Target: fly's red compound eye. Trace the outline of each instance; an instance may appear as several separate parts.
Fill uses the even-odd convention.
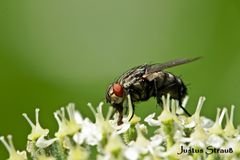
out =
[[[123,88],[119,83],[115,83],[114,85],[113,83],[113,92],[116,96],[121,97],[123,96]]]

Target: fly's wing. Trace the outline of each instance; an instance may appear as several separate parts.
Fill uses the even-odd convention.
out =
[[[165,69],[173,67],[187,63],[194,61],[195,61],[201,58],[202,57],[197,57],[195,58],[188,59],[186,58],[182,59],[178,59],[171,61],[161,64],[156,64],[148,65],[150,66],[146,69],[146,73],[144,74],[150,74],[152,73],[161,71]]]
[[[132,68],[120,76],[118,80],[116,81],[121,84],[122,84],[124,88],[127,88],[133,84],[143,76],[146,72],[146,68],[148,67],[145,67],[149,65],[145,64],[143,65],[142,65]]]
[[[199,59],[201,57],[195,57],[197,58],[187,59],[179,59],[167,62],[168,63],[158,64],[150,64],[152,65],[147,64],[141,65],[133,68],[121,75],[117,81],[119,83],[125,88],[127,88],[133,84],[138,80],[142,78],[148,79],[150,81],[154,79],[160,75],[158,74],[163,74],[158,72],[161,71],[167,68],[168,68],[191,62]]]
[[[160,72],[161,71],[165,69],[173,67],[187,63],[200,59],[202,57],[195,57],[197,58],[187,59],[188,58],[182,59],[178,59],[171,61],[161,64],[153,64],[148,66],[144,75],[143,74],[143,78],[147,79],[147,80],[151,81],[157,77],[162,77],[160,76],[164,73]]]

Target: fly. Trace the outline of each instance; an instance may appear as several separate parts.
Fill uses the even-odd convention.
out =
[[[123,112],[124,107],[123,106],[124,101],[128,98],[126,97],[129,96],[132,103],[133,111],[131,116],[129,120],[131,120],[134,114],[135,108],[134,102],[147,101],[150,97],[155,97],[159,105],[162,106],[162,102],[161,97],[170,94],[170,99],[175,99],[179,101],[179,105],[188,116],[191,116],[186,109],[182,106],[182,102],[184,98],[187,94],[187,87],[180,78],[169,72],[163,71],[168,68],[173,67],[194,61],[199,59],[200,57],[190,59],[179,59],[160,64],[161,63],[151,64],[145,64],[132,68],[120,76],[114,83],[110,84],[107,90],[106,97],[106,101],[112,105],[116,110],[118,113],[119,111],[118,125],[122,124]]]

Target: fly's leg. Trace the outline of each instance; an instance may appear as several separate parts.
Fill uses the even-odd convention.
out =
[[[160,107],[161,105],[162,110],[163,109],[162,104],[161,96],[158,91],[157,85],[157,81],[158,80],[154,79],[154,89],[156,97],[157,103]]]
[[[191,115],[182,105],[182,101],[184,97],[181,92],[181,86],[178,86],[178,92],[179,98],[178,99],[180,108],[185,112],[183,113],[186,113],[190,118],[191,116]]]
[[[131,121],[132,117],[133,118],[135,111],[135,107],[133,103],[132,108],[132,113],[128,114],[130,115],[130,117],[128,121]]]
[[[120,125],[124,122],[122,121],[123,115],[123,105],[121,104],[115,104],[113,107],[116,109],[119,114],[119,115],[118,119],[117,124]]]
[[[129,110],[128,118],[129,122],[133,117],[135,112],[135,107],[133,103],[132,102],[130,94],[127,95],[128,107],[128,112]]]
[[[180,107],[184,112],[185,113],[190,117],[191,117],[191,114],[182,106],[182,102],[180,98],[178,101],[179,101],[179,105]]]
[[[119,125],[120,125],[124,122],[122,121],[123,115],[122,110],[117,112],[119,112],[119,117],[117,123]]]
[[[157,86],[157,81],[158,80],[154,79],[155,94],[156,94],[157,103],[162,107],[161,95],[158,91]],[[182,106],[182,102],[181,98],[182,100],[182,95],[180,91],[180,88],[179,90],[178,88],[178,93],[179,99],[178,97],[179,105],[179,106],[184,112],[186,114],[190,117],[192,115]],[[167,89],[173,87],[174,85],[178,85],[177,83],[173,83],[169,85],[165,88],[163,89]],[[171,112],[171,107],[169,109]],[[179,88],[179,86],[177,87]]]

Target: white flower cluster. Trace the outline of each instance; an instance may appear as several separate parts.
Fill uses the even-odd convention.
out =
[[[108,160],[136,160],[140,159],[147,160],[176,160],[180,159],[193,160],[209,159],[207,160],[227,159],[229,160],[240,159],[240,137],[239,130],[234,127],[233,120],[234,106],[232,106],[230,116],[226,108],[221,109],[217,108],[217,114],[215,122],[199,115],[205,98],[200,97],[195,113],[190,117],[185,116],[179,108],[177,100],[170,100],[169,94],[167,97],[162,97],[163,106],[163,110],[159,116],[155,118],[155,113],[147,116],[142,123],[140,118],[135,115],[132,120],[128,122],[129,116],[124,117],[122,126],[117,125],[118,115],[114,114],[113,119],[110,119],[112,112],[110,108],[106,118],[103,115],[102,110],[103,102],[96,109],[89,103],[88,105],[95,117],[95,123],[88,118],[83,118],[81,114],[76,110],[74,104],[69,104],[66,109],[62,108],[53,114],[58,124],[59,128],[54,138],[49,138],[48,134],[50,130],[41,128],[39,121],[39,109],[36,109],[36,118],[35,123],[30,120],[26,114],[23,115],[32,128],[32,132],[28,136],[28,140],[26,150],[21,152],[15,150],[11,136],[8,136],[8,143],[2,136],[0,139],[9,153],[9,160],[24,160],[28,159],[41,160],[85,160],[89,159]],[[224,129],[222,124],[225,116],[226,122]],[[187,101],[187,97],[182,104],[185,108]],[[131,104],[128,105],[131,109]]]

